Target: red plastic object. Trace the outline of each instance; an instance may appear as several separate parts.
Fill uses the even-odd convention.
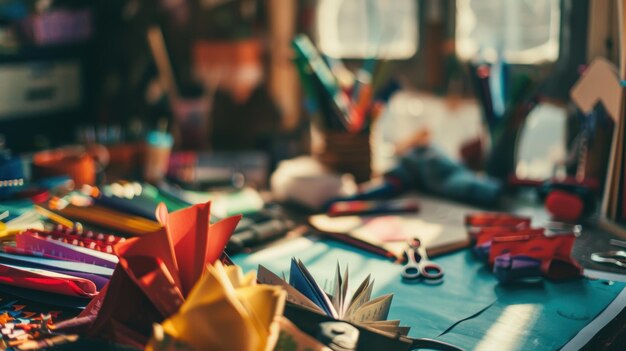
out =
[[[496,226],[516,226],[521,223],[524,223],[529,225],[531,220],[530,217],[512,215],[507,213],[486,212],[484,213],[479,213],[468,215],[466,216],[465,223],[467,225],[483,227]]]
[[[542,261],[541,269],[547,278],[554,279],[568,279],[580,276],[582,270],[578,262],[571,258],[571,253],[575,240],[575,236],[571,234],[548,237],[544,236],[520,235],[515,235],[504,237],[497,237],[493,238],[489,259],[490,265],[494,262],[496,257],[505,254],[509,254],[512,256],[526,256]]]
[[[545,207],[555,220],[574,222],[582,215],[584,208],[583,200],[577,195],[561,190],[554,190],[549,193],[545,201]]]
[[[516,229],[529,228],[531,221],[530,217],[512,215],[507,213],[487,212],[482,213],[478,213],[467,215],[465,218],[465,223],[468,228],[469,234],[474,238],[485,228],[503,229]]]
[[[522,236],[530,238],[542,236],[544,235],[544,228],[524,228],[514,229],[502,227],[493,227],[489,228],[482,228],[476,237],[476,245],[478,246],[482,245],[499,237],[517,237]],[[491,260],[489,264],[494,264]]]

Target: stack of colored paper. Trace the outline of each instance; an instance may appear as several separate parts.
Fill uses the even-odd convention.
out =
[[[112,252],[112,246],[125,239],[109,235],[99,234],[60,226],[48,231],[32,229],[16,234],[13,242],[4,244],[0,253],[0,284],[80,298],[90,298],[96,295],[108,282],[118,261],[117,257]]]

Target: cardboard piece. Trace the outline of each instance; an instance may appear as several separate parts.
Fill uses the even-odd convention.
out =
[[[612,63],[603,58],[596,58],[589,66],[571,90],[570,93],[572,99],[579,108],[586,114],[590,114],[598,103],[602,103],[607,112],[616,123],[619,122],[622,99],[623,89],[621,85],[617,69]]]

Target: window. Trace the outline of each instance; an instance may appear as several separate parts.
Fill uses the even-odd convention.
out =
[[[323,53],[329,56],[337,58],[367,58],[372,57],[392,59],[407,59],[414,55],[418,46],[417,7],[417,0],[319,0],[316,19],[318,45]]]
[[[527,64],[535,64],[557,61],[559,49],[560,15],[559,0],[457,0],[456,41],[456,48],[458,56],[464,60],[481,59],[491,62],[496,61],[501,54],[508,63]]]
[[[515,175],[521,179],[530,179],[540,181],[563,175],[566,158],[566,134],[567,112],[564,107],[543,103],[536,106],[529,115],[517,141],[517,149]]]

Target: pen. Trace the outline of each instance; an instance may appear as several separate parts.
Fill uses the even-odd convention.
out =
[[[476,69],[476,77],[478,85],[477,93],[483,106],[483,109],[487,123],[492,133],[495,127],[495,116],[491,91],[489,84],[491,73],[490,67],[484,63],[483,65],[479,65]]]
[[[413,199],[395,199],[393,200],[372,200],[368,201],[364,200],[342,201],[334,202],[328,210],[328,215],[332,217],[340,216],[373,214],[392,213],[404,213],[419,212],[419,205],[417,201]]]
[[[152,206],[142,206],[137,200],[133,200],[100,194],[99,196],[93,197],[95,204],[96,204],[109,209],[145,218],[151,220],[156,220],[155,213],[156,205]]]
[[[391,252],[383,248],[367,242],[356,238],[352,236],[344,234],[340,234],[329,232],[324,232],[317,230],[315,231],[319,233],[323,236],[341,242],[348,244],[352,246],[363,250],[370,253],[395,261],[399,260],[399,257],[396,256]]]
[[[57,223],[70,228],[74,226],[74,222],[64,217],[46,209],[38,205],[34,205],[34,208],[37,212],[51,220]]]
[[[355,100],[356,106],[354,109],[354,116],[352,119],[351,132],[357,133],[363,130],[365,124],[366,116],[365,116],[372,100],[373,94],[372,87],[370,83],[363,83],[358,95],[358,99],[356,102]]]

